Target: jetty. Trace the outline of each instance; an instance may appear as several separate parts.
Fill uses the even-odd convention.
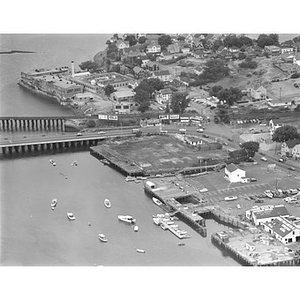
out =
[[[172,220],[174,220],[172,216],[169,216],[171,215],[167,213],[165,214],[158,214],[155,216],[153,216],[153,221],[156,225],[160,226],[163,230],[168,230],[176,236],[177,238],[182,239],[190,238],[186,231],[180,229],[176,223]]]

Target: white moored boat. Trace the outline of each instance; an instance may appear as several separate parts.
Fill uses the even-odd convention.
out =
[[[160,206],[162,205],[162,202],[158,199],[154,197],[152,197],[153,202],[157,205]]]
[[[139,228],[136,224],[134,227],[134,231],[137,232],[138,232]]]
[[[132,216],[126,215],[119,215],[118,218],[120,220],[127,223],[131,223],[131,224],[136,222],[136,221]]]
[[[56,199],[52,199],[51,206],[52,210],[54,210],[54,209],[57,204],[57,199],[55,198]]]
[[[139,253],[145,253],[145,250],[141,249],[137,249],[135,250]]]
[[[103,234],[98,234],[98,237],[101,242],[107,242],[107,239],[105,235]]]
[[[53,164],[51,165],[56,166],[56,164],[53,159],[51,159],[49,160],[50,164]]]
[[[108,208],[112,207],[111,206],[111,203],[109,199],[106,198],[104,201],[104,205]]]
[[[75,220],[76,219],[73,213],[69,213],[68,211],[67,216],[69,220]]]
[[[160,225],[160,219],[155,217],[153,217],[153,221],[156,225]]]

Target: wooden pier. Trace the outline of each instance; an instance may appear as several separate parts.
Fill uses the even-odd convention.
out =
[[[211,239],[212,243],[222,251],[227,252],[231,257],[244,266],[300,266],[300,257],[287,253],[283,253],[283,250],[278,250],[279,246],[274,251],[276,256],[275,257],[270,254],[267,258],[263,257],[267,251],[264,248],[262,251],[258,250],[253,252],[245,250],[240,247],[237,247],[235,243],[231,241],[229,236],[225,232],[221,232],[212,234]],[[246,237],[238,237],[238,241],[240,245],[248,243]],[[280,249],[284,249],[286,248],[283,244]],[[281,255],[277,254],[281,251]]]

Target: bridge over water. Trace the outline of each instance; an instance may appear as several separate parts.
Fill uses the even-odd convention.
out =
[[[5,117],[0,117],[0,130],[19,130],[24,129],[33,130],[56,129],[60,129],[64,131],[65,127],[65,121],[72,119],[84,119],[86,116],[57,116],[35,117],[19,117],[13,116],[11,117],[7,116]]]
[[[97,135],[89,136],[78,136],[68,137],[62,136],[56,137],[52,137],[41,139],[34,139],[23,141],[6,142],[5,144],[0,145],[0,158],[8,158],[17,155],[21,155],[27,153],[32,153],[45,152],[51,150],[66,150],[74,148],[87,149],[92,146],[95,146],[102,141],[106,139],[114,138],[122,136],[123,137],[132,136],[132,133],[126,133],[120,134],[114,133],[110,133],[110,134],[98,136]]]

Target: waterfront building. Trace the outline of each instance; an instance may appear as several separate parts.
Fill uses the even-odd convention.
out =
[[[133,83],[134,80],[131,77],[114,72],[107,72],[109,73],[94,74],[83,76],[79,76],[75,78],[72,78],[72,81],[77,84],[82,86],[85,90],[95,93],[99,93],[100,92],[108,85],[112,85],[115,89],[127,87],[128,85]]]
[[[300,223],[299,218],[291,217],[278,217],[272,221],[268,221],[264,223],[263,222],[264,230],[268,232],[284,244],[287,244],[300,241]]]
[[[284,205],[266,205],[264,206],[256,206],[246,211],[246,218],[253,222],[256,226],[261,225],[266,222],[270,222],[279,217],[288,217],[290,214]]]
[[[241,180],[246,177],[246,171],[243,170],[237,167],[235,164],[231,163],[225,167],[225,173],[224,178],[230,181],[232,183],[239,182],[243,181]]]

